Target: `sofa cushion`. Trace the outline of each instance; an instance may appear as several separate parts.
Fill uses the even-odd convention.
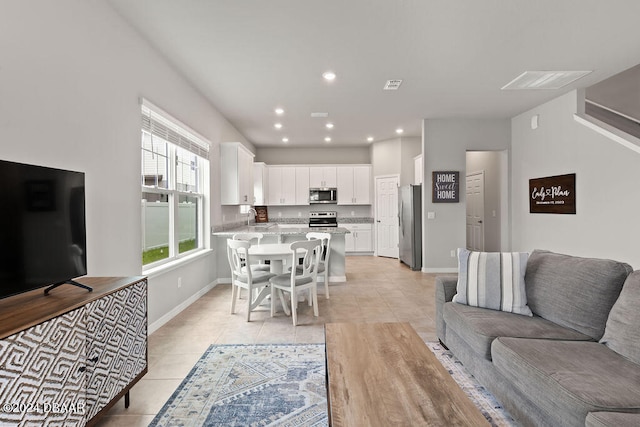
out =
[[[635,427],[640,426],[640,413],[609,412],[600,411],[598,412],[590,412],[587,416],[585,422],[585,427]]]
[[[529,257],[525,275],[527,302],[533,313],[560,325],[577,330],[598,340],[602,337],[609,312],[619,294],[625,279],[632,270],[628,264],[604,259],[583,258],[536,250]]]
[[[450,302],[444,304],[443,315],[448,330],[453,330],[480,356],[491,361],[491,343],[497,337],[543,338],[561,340],[591,340],[590,337],[573,330],[562,327],[538,316],[528,317],[514,314],[468,306]]]
[[[562,414],[561,426],[584,425],[587,414],[593,411],[640,411],[640,366],[626,359],[605,346],[596,342],[564,341],[534,339],[506,338],[500,337],[493,341],[492,348],[493,363],[497,370],[518,389],[527,395],[546,413]]]
[[[618,299],[614,304],[608,318],[604,334],[600,342],[634,362],[640,364],[640,271],[635,271],[628,276]]]
[[[452,301],[462,304],[525,315],[532,316],[532,312],[527,305],[524,276],[528,257],[528,253],[503,253],[475,252],[460,248],[458,248],[458,275],[457,292]]]

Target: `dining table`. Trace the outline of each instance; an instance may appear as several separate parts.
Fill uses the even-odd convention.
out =
[[[251,245],[248,251],[251,258],[260,260],[261,261],[270,261],[270,272],[276,274],[282,274],[284,270],[284,262],[292,259],[291,241],[288,243],[263,243],[256,245]],[[288,316],[289,314],[289,310],[285,302],[282,292],[280,290],[279,295],[283,309]],[[267,303],[267,296],[261,293],[258,298],[261,301],[257,303],[261,305]],[[304,295],[300,295],[298,298],[299,301],[304,300]],[[270,294],[269,298],[274,298]]]
[[[262,243],[264,244],[253,245],[249,248],[248,252],[251,258],[260,260],[261,261],[270,261],[270,272],[276,274],[283,274],[283,265],[286,260],[290,260],[292,256],[292,251],[290,247],[291,243]]]

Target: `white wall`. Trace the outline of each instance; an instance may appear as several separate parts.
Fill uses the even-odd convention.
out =
[[[388,175],[400,175],[401,154],[400,145],[400,140],[398,137],[397,139],[374,142],[371,147],[372,173],[372,177]]]
[[[461,180],[466,174],[466,151],[495,151],[508,150],[510,143],[510,120],[490,119],[424,119],[423,124],[423,147],[424,169],[423,200],[423,270],[429,272],[456,271],[457,259],[449,254],[458,247],[465,247],[466,241],[465,223],[466,219],[465,191],[460,191],[460,203],[431,203],[432,171],[460,171]],[[428,211],[435,212],[435,219],[426,220]],[[508,221],[504,227],[509,226]]]
[[[224,117],[112,10],[106,2],[81,0],[37,1],[3,0],[0,21],[0,158],[10,160],[86,172],[88,275],[128,276],[141,274],[140,135],[141,123],[139,97],[145,97],[212,141],[211,164],[212,209],[211,223],[220,222],[219,193],[219,141],[242,138]],[[154,322],[211,282],[215,276],[215,258],[212,254],[171,272],[183,278],[183,287],[178,291],[176,279],[169,274],[151,277],[149,293],[149,321]]]
[[[640,254],[637,245],[640,228],[638,217],[640,210],[640,200],[638,186],[640,182],[640,154],[614,142],[575,121],[572,116],[576,111],[577,95],[574,91],[520,115],[512,119],[512,214],[513,218],[512,239],[514,249],[529,251],[538,248],[581,256],[609,258],[627,262],[635,268],[640,268]],[[576,173],[576,215],[529,214],[528,179],[562,174]],[[539,127],[535,131],[530,128],[530,117],[539,113]]]
[[[373,176],[396,175],[400,175],[400,185],[412,184],[414,180],[414,157],[418,155],[422,152],[421,137],[402,137],[382,141],[374,142],[371,146],[371,153]]]
[[[418,155],[422,153],[421,137],[402,137],[400,145],[401,154],[400,155],[400,185],[414,184],[415,172],[415,165],[414,158]]]

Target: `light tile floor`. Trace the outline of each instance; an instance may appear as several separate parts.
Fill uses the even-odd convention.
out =
[[[237,304],[235,314],[230,314],[231,289],[229,285],[218,285],[149,337],[149,372],[130,390],[131,404],[128,409],[124,409],[124,401],[118,402],[97,425],[101,427],[124,426],[147,426],[205,351],[212,344],[255,343],[324,343],[324,324],[332,322],[391,322],[408,321],[424,340],[435,340],[435,275],[412,271],[396,259],[368,256],[351,256],[346,259],[347,282],[330,284],[330,300],[325,299],[323,284],[318,287],[319,317],[315,318],[306,301],[299,304],[298,326],[294,328],[291,318],[280,311],[272,318],[267,307],[262,311],[252,311],[251,322],[246,322],[246,310],[243,304]]]

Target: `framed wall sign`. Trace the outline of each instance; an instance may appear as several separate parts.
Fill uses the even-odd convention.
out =
[[[529,195],[530,213],[572,214],[576,214],[576,201],[575,186],[576,174],[570,174],[540,178],[532,179],[529,180]]]
[[[460,185],[459,176],[459,171],[432,171],[432,203],[459,203],[459,189]]]

